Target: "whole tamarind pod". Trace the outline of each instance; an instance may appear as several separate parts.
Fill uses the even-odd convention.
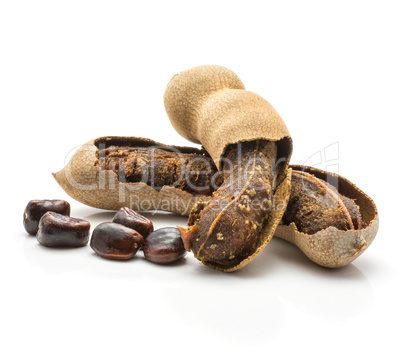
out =
[[[184,215],[188,213],[199,197],[211,195],[213,191],[217,189],[222,182],[222,176],[218,173],[211,159],[204,150],[187,147],[168,146],[145,138],[127,137],[100,137],[86,143],[77,150],[64,168],[53,175],[62,188],[73,198],[89,206],[104,209],[117,210],[124,206],[128,207],[134,210],[158,210],[169,211]]]
[[[294,244],[305,253],[308,258],[322,266],[332,268],[342,267],[350,263],[363,253],[373,241],[378,231],[379,221],[377,209],[372,199],[351,182],[342,176],[312,167],[296,165],[291,165],[292,171],[291,192],[288,204],[281,223],[276,229],[275,236],[286,240]]]
[[[224,176],[223,190],[219,189],[213,196],[211,201],[206,203],[202,201],[195,205],[189,217],[193,219],[199,217],[195,224],[186,231],[182,230],[184,242],[192,248],[194,255],[206,265],[224,271],[233,271],[245,266],[257,256],[271,239],[286,207],[290,190],[290,176],[288,165],[293,143],[285,124],[273,107],[264,99],[256,94],[245,90],[243,83],[232,71],[220,66],[201,66],[183,72],[173,77],[167,86],[164,97],[166,111],[173,126],[183,137],[193,142],[202,144],[220,171],[225,163],[226,157],[230,161]],[[262,212],[260,208],[249,207],[249,212],[242,208],[238,194],[245,196],[247,192],[256,192],[255,188],[261,189],[256,199],[271,205]],[[236,163],[230,158],[231,148],[245,150],[245,155],[235,154],[242,161]],[[226,207],[222,204],[229,199],[233,201]],[[250,169],[244,166],[250,158]],[[233,179],[237,185],[232,187]],[[250,228],[251,223],[257,227]],[[218,237],[223,238],[221,243]]]

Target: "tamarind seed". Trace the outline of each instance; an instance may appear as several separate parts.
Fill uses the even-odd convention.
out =
[[[145,257],[152,262],[160,264],[169,264],[177,261],[181,259],[186,255],[186,251],[181,237],[181,233],[179,229],[175,227],[164,227],[166,228],[161,228],[153,232],[145,239],[143,247],[143,252]]]
[[[31,200],[27,205],[24,211],[23,224],[26,231],[31,235],[35,235],[38,231],[39,225],[39,221],[44,214],[49,211],[52,211],[60,214],[70,216],[70,205],[67,201],[61,200],[45,200]]]
[[[57,213],[48,211],[41,218],[39,222],[39,229],[36,235],[38,242],[42,245],[50,247],[79,247],[87,245],[89,238],[90,223],[86,220],[75,218]]]
[[[93,231],[90,243],[91,248],[100,256],[109,259],[127,260],[133,257],[141,246],[143,242],[143,237],[135,230],[118,223],[112,222],[105,222],[98,225]]]
[[[112,221],[133,229],[139,233],[144,239],[154,230],[153,224],[151,220],[141,215],[135,211],[127,207],[121,207],[115,215]]]

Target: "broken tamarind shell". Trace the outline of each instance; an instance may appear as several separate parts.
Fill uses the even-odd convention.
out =
[[[127,137],[101,137],[87,142],[78,149],[64,168],[53,175],[56,180],[60,185],[70,196],[78,201],[90,206],[103,209],[117,210],[125,206],[137,211],[152,210],[161,210],[186,215],[199,198],[203,196],[209,196],[222,182],[220,174],[216,173],[216,169],[211,159],[206,156],[206,152],[196,148],[169,146],[145,138]]]
[[[297,246],[314,262],[322,266],[334,268],[346,265],[353,261],[371,244],[378,230],[379,221],[376,207],[372,199],[348,180],[341,176],[311,167],[295,165],[290,165],[292,172],[290,197],[285,213],[275,233],[275,237],[283,238]],[[101,137],[87,143],[75,154],[65,169],[55,174],[55,179],[64,181],[60,184],[73,198],[88,205],[111,210],[119,209],[119,199],[111,202],[118,187],[118,179],[114,171],[104,175],[106,171],[94,166],[100,163],[98,159],[100,152],[97,145],[106,140],[115,147],[120,145],[121,153],[131,147],[129,154],[135,157],[141,148],[152,148],[165,145],[144,138],[126,137]],[[182,204],[182,206],[171,206],[169,210],[187,216],[194,207],[188,222],[188,226],[193,226],[200,212],[209,201],[209,196],[203,196],[197,204],[199,198],[186,190],[174,194],[183,201],[176,202],[169,201],[172,191],[166,192],[168,186],[162,188],[158,191],[144,183],[141,192],[133,189],[131,194],[141,200],[147,200],[152,196],[155,201],[148,204],[144,210],[158,210],[152,207],[164,203],[166,196],[168,205]],[[199,149],[173,146],[169,147],[184,154],[196,155],[199,160],[205,159],[201,164],[206,165],[211,164],[211,171],[205,176],[204,181],[207,186],[215,182],[208,177],[218,180],[217,187],[221,185],[221,177],[208,154]],[[355,230],[350,229],[350,223],[339,214],[339,208],[324,189],[331,186],[336,195],[342,199],[346,208],[352,207],[351,218]],[[111,190],[101,186],[98,178],[109,177],[115,182],[110,182]],[[156,175],[163,172],[164,164],[159,163],[154,166]],[[78,186],[92,186],[84,192],[79,188],[74,189],[79,179]],[[180,159],[173,151],[171,156],[178,163]],[[69,176],[70,171],[74,164],[74,173]],[[74,177],[72,183],[67,182],[69,177]],[[162,192],[156,198],[154,192]],[[352,208],[357,207],[358,215]],[[97,200],[105,200],[100,205]],[[178,168],[172,166],[171,171]],[[87,178],[89,182],[82,182]],[[89,181],[96,178],[96,182]],[[304,198],[304,203],[299,200]],[[188,249],[191,243],[187,243]]]
[[[281,223],[276,229],[275,236],[286,240],[294,244],[305,253],[308,258],[319,265],[330,268],[338,268],[349,264],[365,251],[375,238],[379,225],[379,221],[377,209],[372,199],[351,182],[342,176],[312,167],[296,165],[291,165],[292,171],[292,189],[287,209]]]
[[[280,116],[268,102],[257,94],[245,90],[243,83],[232,71],[220,66],[201,66],[183,72],[173,77],[167,86],[164,97],[165,108],[173,127],[185,138],[193,142],[202,144],[220,171],[229,160],[224,182],[218,191],[214,193],[210,201],[205,202],[201,200],[189,216],[197,219],[195,225],[182,234],[184,241],[193,252],[195,257],[210,267],[224,271],[235,271],[245,266],[257,256],[271,239],[286,207],[290,190],[290,175],[288,164],[292,149],[292,142],[286,126]],[[235,149],[243,149],[243,154],[235,153],[233,160],[229,154]],[[251,201],[256,201],[256,207],[250,206]]]

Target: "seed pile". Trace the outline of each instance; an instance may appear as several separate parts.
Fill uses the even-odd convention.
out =
[[[155,231],[150,220],[128,208],[122,207],[115,215],[112,221],[99,224],[93,231],[90,243],[91,248],[100,256],[107,259],[127,260],[132,258],[140,249],[144,249],[144,257],[152,262],[160,264],[170,264],[183,258],[186,254],[179,229],[172,227],[161,228]],[[48,247],[81,247],[88,245],[89,237],[90,223],[86,220],[70,217],[70,203],[60,200],[34,200],[29,202],[24,211],[24,227],[30,235],[35,235],[39,243]]]

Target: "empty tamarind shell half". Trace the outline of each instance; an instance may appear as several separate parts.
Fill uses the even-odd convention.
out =
[[[183,215],[187,215],[192,207],[200,197],[210,196],[214,190],[218,188],[222,181],[212,161],[204,150],[188,147],[169,146],[145,138],[129,137],[101,137],[87,142],[78,149],[63,169],[53,174],[55,179],[68,195],[82,203],[96,208],[113,210],[117,210],[125,206],[137,211],[160,210],[172,212]]]
[[[351,182],[342,176],[312,167],[296,165],[290,165],[293,171],[292,175],[299,173],[305,177],[300,178],[292,177],[292,190],[287,210],[281,222],[275,232],[275,236],[281,238],[294,244],[305,253],[308,258],[319,265],[330,268],[338,268],[349,264],[364,252],[373,241],[377,233],[379,225],[379,220],[376,206],[372,199]],[[337,207],[331,204],[336,197],[341,206]],[[342,211],[346,216],[346,222],[342,223]],[[314,230],[315,222],[320,226]],[[331,194],[331,189],[338,191]],[[301,193],[295,189],[300,187]],[[352,200],[355,205],[351,204]]]
[[[201,200],[193,209],[191,216],[197,219],[193,227],[183,232],[184,240],[193,251],[195,257],[210,267],[223,271],[235,271],[250,263],[270,241],[286,207],[290,191],[290,175],[288,164],[292,149],[292,141],[286,125],[271,104],[259,95],[246,90],[242,82],[232,71],[220,66],[211,65],[196,67],[174,76],[168,84],[164,96],[165,109],[174,128],[185,138],[195,143],[202,144],[212,158],[218,169],[222,170],[229,153],[234,149],[244,146],[243,162],[233,164],[233,170],[227,170],[228,178],[233,178],[234,168],[239,175],[236,180],[237,187],[233,187],[233,182],[225,178],[223,186],[225,190],[218,190],[207,203]],[[247,203],[254,200],[251,194],[258,198],[259,205],[256,209],[244,208],[241,198],[247,196]],[[253,169],[246,169],[246,158],[250,158]],[[269,205],[264,213],[260,211],[264,202]],[[248,142],[255,142],[251,148]],[[224,201],[229,202],[228,206],[224,206]]]

